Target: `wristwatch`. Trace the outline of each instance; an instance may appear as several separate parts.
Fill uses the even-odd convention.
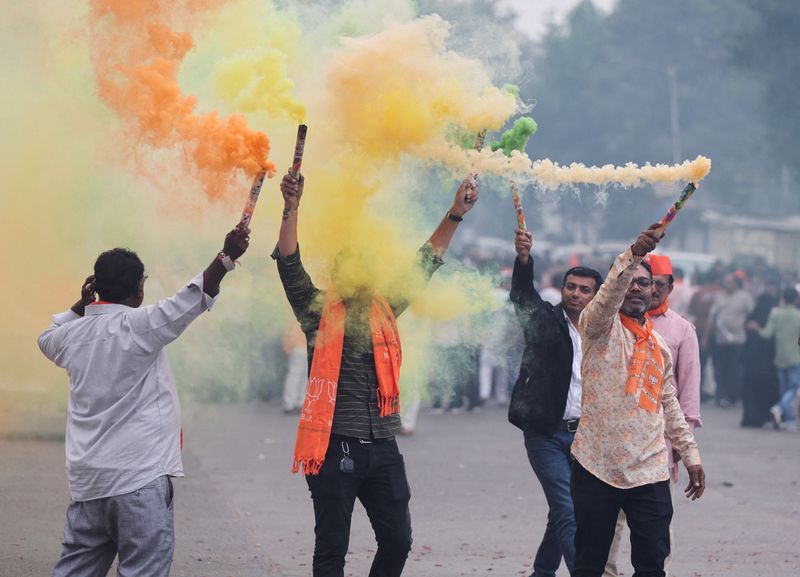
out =
[[[222,251],[220,251],[217,256],[217,258],[228,272],[234,270],[235,266],[235,262],[226,254]]]
[[[459,222],[463,221],[463,217],[458,215],[454,214],[448,210],[446,217],[450,220],[455,222]]]

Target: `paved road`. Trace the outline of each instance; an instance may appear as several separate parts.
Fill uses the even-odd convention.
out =
[[[310,575],[313,527],[311,502],[303,479],[289,473],[296,417],[283,416],[277,406],[256,403],[245,405],[192,405],[184,408],[186,479],[177,481],[176,519],[177,543],[172,575],[178,577],[297,577]],[[423,412],[416,436],[400,439],[412,487],[413,548],[404,575],[411,577],[526,576],[544,526],[547,506],[526,459],[520,433],[506,422],[504,409],[490,407],[477,414],[436,416]],[[705,428],[697,432],[710,486],[702,500],[692,503],[676,497],[675,531],[678,537],[674,573],[682,577],[796,577],[800,572],[800,435],[738,428],[739,411],[704,407]],[[55,418],[44,435],[7,435],[0,443],[0,577],[48,576],[58,554],[64,511],[68,501],[64,471],[63,441],[51,434],[64,426]],[[346,575],[366,576],[375,545],[365,513],[357,504]],[[624,574],[631,575],[630,567],[623,565]]]

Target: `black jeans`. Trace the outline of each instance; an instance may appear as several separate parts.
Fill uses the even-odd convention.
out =
[[[577,529],[575,538],[576,554],[572,577],[601,577],[607,561],[609,549],[614,537],[616,522],[621,508],[625,513],[631,536],[631,560],[634,570],[633,577],[664,577],[664,561],[670,551],[669,527],[673,512],[668,480],[629,489],[619,489],[605,483],[584,469],[578,462],[574,460],[571,485]]]
[[[343,577],[345,560],[348,550],[352,511],[357,497],[366,510],[374,531],[378,548],[368,577],[397,577],[401,574],[411,547],[411,527],[409,507],[410,493],[403,460],[394,439],[365,443],[356,439],[333,434],[331,438],[324,463],[319,474],[306,476],[315,511],[315,546],[313,560],[313,577]],[[354,466],[353,472],[342,472],[339,465],[347,449]]]

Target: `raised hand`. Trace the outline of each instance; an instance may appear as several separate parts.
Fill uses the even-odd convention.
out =
[[[449,213],[462,217],[473,208],[478,199],[478,186],[477,175],[471,175],[461,183],[457,191],[451,208]]]
[[[654,250],[659,241],[663,238],[664,234],[656,230],[662,224],[658,223],[654,223],[645,230],[641,232],[636,240],[631,247],[632,253],[637,256],[644,256],[653,250]]]
[[[250,229],[245,225],[239,224],[226,235],[224,243],[223,252],[233,260],[237,259],[245,253],[249,246],[249,239]]]
[[[285,203],[285,208],[290,212],[295,210],[299,205],[303,193],[304,183],[304,176],[300,173],[296,177],[288,173],[283,178],[280,187]]]
[[[532,246],[532,235],[528,230],[518,229],[515,230],[515,248],[519,261],[523,264],[527,264]]]

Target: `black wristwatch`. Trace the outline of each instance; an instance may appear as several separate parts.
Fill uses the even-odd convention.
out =
[[[455,222],[459,222],[463,221],[463,217],[458,215],[454,214],[448,210],[446,217],[450,220]]]

